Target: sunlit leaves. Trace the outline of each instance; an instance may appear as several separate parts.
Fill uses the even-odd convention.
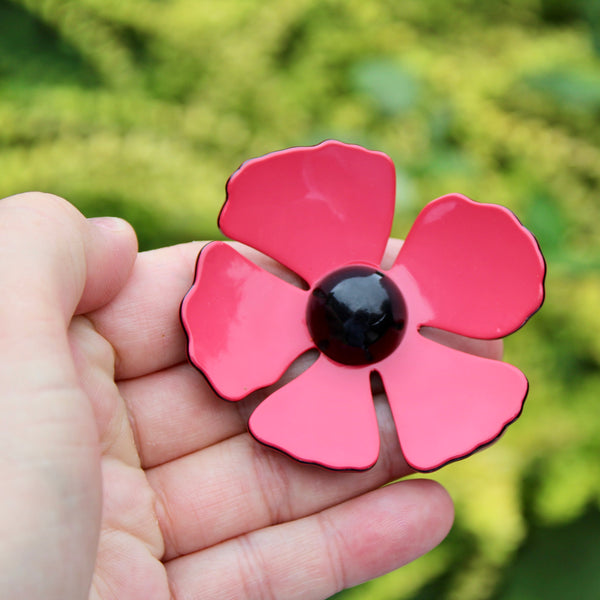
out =
[[[524,330],[508,339],[506,358],[526,371],[532,387],[522,416],[495,447],[436,475],[450,490],[457,504],[457,531],[436,554],[349,597],[485,600],[492,598],[496,584],[528,535],[531,516],[553,523],[575,519],[600,493],[600,417],[598,413],[600,349],[600,87],[598,0],[294,0],[136,0],[0,0],[0,196],[28,189],[42,189],[66,196],[88,214],[117,213],[133,221],[144,248],[217,235],[216,223],[227,177],[247,158],[292,145],[315,143],[332,136],[389,153],[398,171],[396,236],[406,234],[412,218],[426,201],[449,192],[462,192],[480,201],[506,204],[537,235],[548,262],[546,305]]]

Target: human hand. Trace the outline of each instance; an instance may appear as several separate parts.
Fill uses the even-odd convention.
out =
[[[241,403],[228,403],[217,398],[202,376],[186,362],[186,341],[178,319],[178,305],[191,284],[199,242],[140,254],[135,262],[135,237],[129,226],[118,220],[85,220],[71,205],[55,197],[28,193],[0,201],[0,284],[4,294],[0,306],[0,403],[0,473],[5,488],[0,500],[1,598],[91,599],[322,598],[410,562],[439,543],[452,525],[452,503],[443,488],[431,481],[412,480],[381,486],[408,473],[385,400],[380,392],[375,396],[383,448],[377,465],[365,473],[332,472],[296,462],[254,441],[245,430],[249,405],[260,401],[259,394]],[[464,342],[463,349],[495,357],[500,349],[496,342]],[[255,261],[285,277],[292,277],[268,259],[246,249]],[[400,246],[391,244],[388,260]]]

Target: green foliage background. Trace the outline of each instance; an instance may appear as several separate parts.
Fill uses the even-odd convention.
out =
[[[538,237],[548,262],[547,303],[525,328],[507,340],[507,359],[527,372],[532,387],[523,416],[494,447],[433,475],[451,490],[457,509],[456,526],[448,539],[430,555],[397,572],[338,596],[345,599],[549,600],[576,596],[580,600],[599,598],[600,530],[600,205],[600,4],[593,0],[167,0],[0,0],[0,197],[29,189],[51,191],[72,200],[86,215],[117,214],[129,219],[138,231],[142,248],[219,236],[215,225],[227,178],[243,160],[281,148],[335,138],[384,151],[394,159],[398,173],[396,235],[403,236],[421,207],[429,200],[452,191],[510,207]]]

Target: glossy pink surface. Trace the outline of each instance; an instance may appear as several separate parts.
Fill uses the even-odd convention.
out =
[[[357,261],[380,264],[392,224],[395,200],[395,172],[393,164],[386,155],[332,140],[310,148],[292,148],[246,162],[230,179],[227,185],[227,199],[219,219],[219,226],[227,236],[247,244],[278,260],[311,284],[340,265]]]
[[[525,375],[511,365],[466,354],[425,339],[418,331],[423,324],[482,339],[500,337],[517,329],[542,304],[545,263],[534,237],[504,207],[477,203],[454,193],[428,204],[417,218],[393,267],[386,273],[400,292],[407,309],[402,339],[390,355],[369,365],[343,365],[322,354],[314,365],[264,400],[250,417],[250,430],[257,439],[300,460],[336,469],[367,469],[375,463],[379,449],[379,437],[369,379],[371,372],[378,371],[383,381],[405,458],[416,470],[429,471],[465,456],[490,443],[520,414],[528,387]],[[385,155],[337,142],[328,142],[312,148],[294,148],[246,162],[231,178],[220,222],[224,232],[274,257],[315,286],[322,277],[349,265],[366,264],[378,268],[389,232],[393,210],[393,166]],[[195,282],[182,304],[181,319],[189,338],[189,358],[206,376],[216,391],[226,399],[239,400],[255,389],[274,383],[299,354],[314,346],[305,321],[310,291],[301,290],[260,269],[223,242],[208,245],[199,257]],[[361,307],[360,293],[350,300]],[[335,309],[336,320],[345,313]]]
[[[459,194],[451,194],[431,202],[422,210],[410,231],[395,264],[407,268],[418,283],[421,296],[432,306],[432,314],[419,325],[426,325],[454,332],[465,336],[483,339],[500,338],[518,329],[541,304],[544,296],[543,277],[545,266],[533,235],[522,227],[512,212],[502,206],[477,203]]]
[[[431,471],[449,462],[468,455],[498,437],[507,426],[519,416],[529,386],[522,372],[512,365],[456,351],[431,341],[413,331],[412,335],[406,337],[394,357],[381,362],[377,368],[383,380],[404,456],[413,468],[420,471]]]
[[[197,264],[195,284],[184,299],[181,309],[181,317],[189,336],[188,351],[191,362],[203,372],[215,390],[227,400],[238,400],[259,388],[277,381],[295,358],[313,345],[303,321],[297,317],[304,312],[307,293],[285,282],[255,265],[225,243],[213,242],[205,247],[200,254]]]
[[[307,371],[274,393],[261,403],[250,417],[249,426],[252,435],[261,442],[279,449],[304,462],[317,463],[335,469],[367,469],[376,462],[379,452],[379,434],[374,405],[370,398],[371,393],[368,372],[363,368],[342,368],[323,355]]]

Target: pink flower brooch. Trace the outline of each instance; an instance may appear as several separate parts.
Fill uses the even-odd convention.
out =
[[[468,455],[496,439],[520,414],[529,385],[523,373],[512,365],[462,352],[425,338],[419,328],[427,326],[478,339],[496,339],[514,332],[543,304],[545,263],[534,236],[503,206],[477,203],[453,193],[427,204],[412,227],[392,268],[384,272],[380,267],[395,212],[395,169],[386,154],[329,140],[314,147],[291,148],[245,162],[227,183],[227,199],[218,221],[223,233],[276,259],[308,282],[305,291],[256,266],[223,241],[210,243],[199,253],[194,284],[182,302],[181,319],[188,337],[189,358],[223,399],[238,400],[277,381],[295,359],[309,349],[319,349],[320,356],[308,369],[262,401],[249,418],[249,430],[256,439],[299,460],[335,469],[365,470],[378,459],[380,442],[369,374],[376,371],[382,379],[405,459],[417,471],[430,471]]]

